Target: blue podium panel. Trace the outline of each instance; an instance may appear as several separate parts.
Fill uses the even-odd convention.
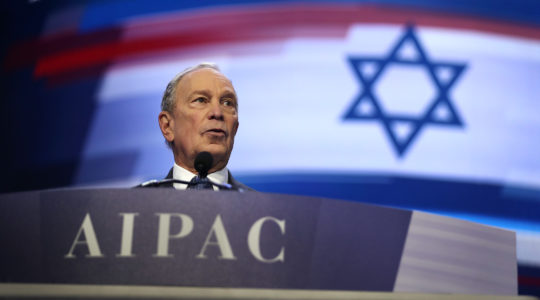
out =
[[[60,190],[4,195],[0,197],[1,243],[10,247],[2,247],[0,278],[3,282],[195,286],[307,289],[362,290],[392,291],[394,286],[412,212],[368,205],[315,198],[259,193],[214,192],[210,191],[184,192],[168,189],[146,189],[114,190]]]

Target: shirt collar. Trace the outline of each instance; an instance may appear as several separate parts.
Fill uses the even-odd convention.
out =
[[[174,163],[173,170],[173,178],[179,180],[187,181],[187,182],[191,181],[193,177],[197,175]],[[207,177],[213,182],[219,184],[224,184],[228,183],[228,168],[224,168],[220,170],[210,174],[209,173]],[[175,189],[185,190],[187,188],[187,184],[175,183],[173,185]],[[215,186],[212,187],[216,191],[220,189]]]

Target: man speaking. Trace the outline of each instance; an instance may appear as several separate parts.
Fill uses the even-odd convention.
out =
[[[161,103],[161,111],[158,117],[160,128],[168,146],[172,149],[175,163],[166,178],[177,180],[172,186],[177,189],[210,189],[219,190],[218,185],[231,187],[236,190],[252,190],[235,180],[226,167],[233,148],[235,136],[239,126],[238,115],[238,100],[233,86],[230,80],[222,74],[215,64],[203,63],[187,69],[175,76],[168,84]],[[202,173],[198,164],[201,160],[209,165],[203,167],[208,179],[217,185],[199,182]],[[178,181],[190,182],[187,184]]]

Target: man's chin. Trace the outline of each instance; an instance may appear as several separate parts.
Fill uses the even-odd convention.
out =
[[[210,173],[223,169],[226,166],[229,159],[230,153],[225,147],[216,145],[211,145],[207,147],[206,147],[200,152],[205,151],[209,152],[212,156],[213,160],[213,165],[210,171]]]
[[[202,150],[198,151],[201,152],[205,151],[208,152],[213,156],[214,160],[218,159],[219,160],[223,158],[223,157],[227,157],[229,153],[228,149],[222,145],[218,145],[212,144],[205,147],[204,146]]]

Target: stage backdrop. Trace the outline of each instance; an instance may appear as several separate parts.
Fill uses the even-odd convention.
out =
[[[1,120],[4,139],[2,150],[2,192],[69,186],[129,187],[147,179],[164,177],[172,164],[172,156],[160,134],[157,122],[161,98],[167,82],[186,67],[202,62],[215,62],[232,81],[239,97],[240,126],[229,168],[238,179],[260,191],[321,196],[433,212],[517,231],[520,293],[540,295],[540,1],[470,1],[463,5],[454,1],[198,1],[194,2],[133,0],[117,1],[12,1],[2,2],[2,87]]]

